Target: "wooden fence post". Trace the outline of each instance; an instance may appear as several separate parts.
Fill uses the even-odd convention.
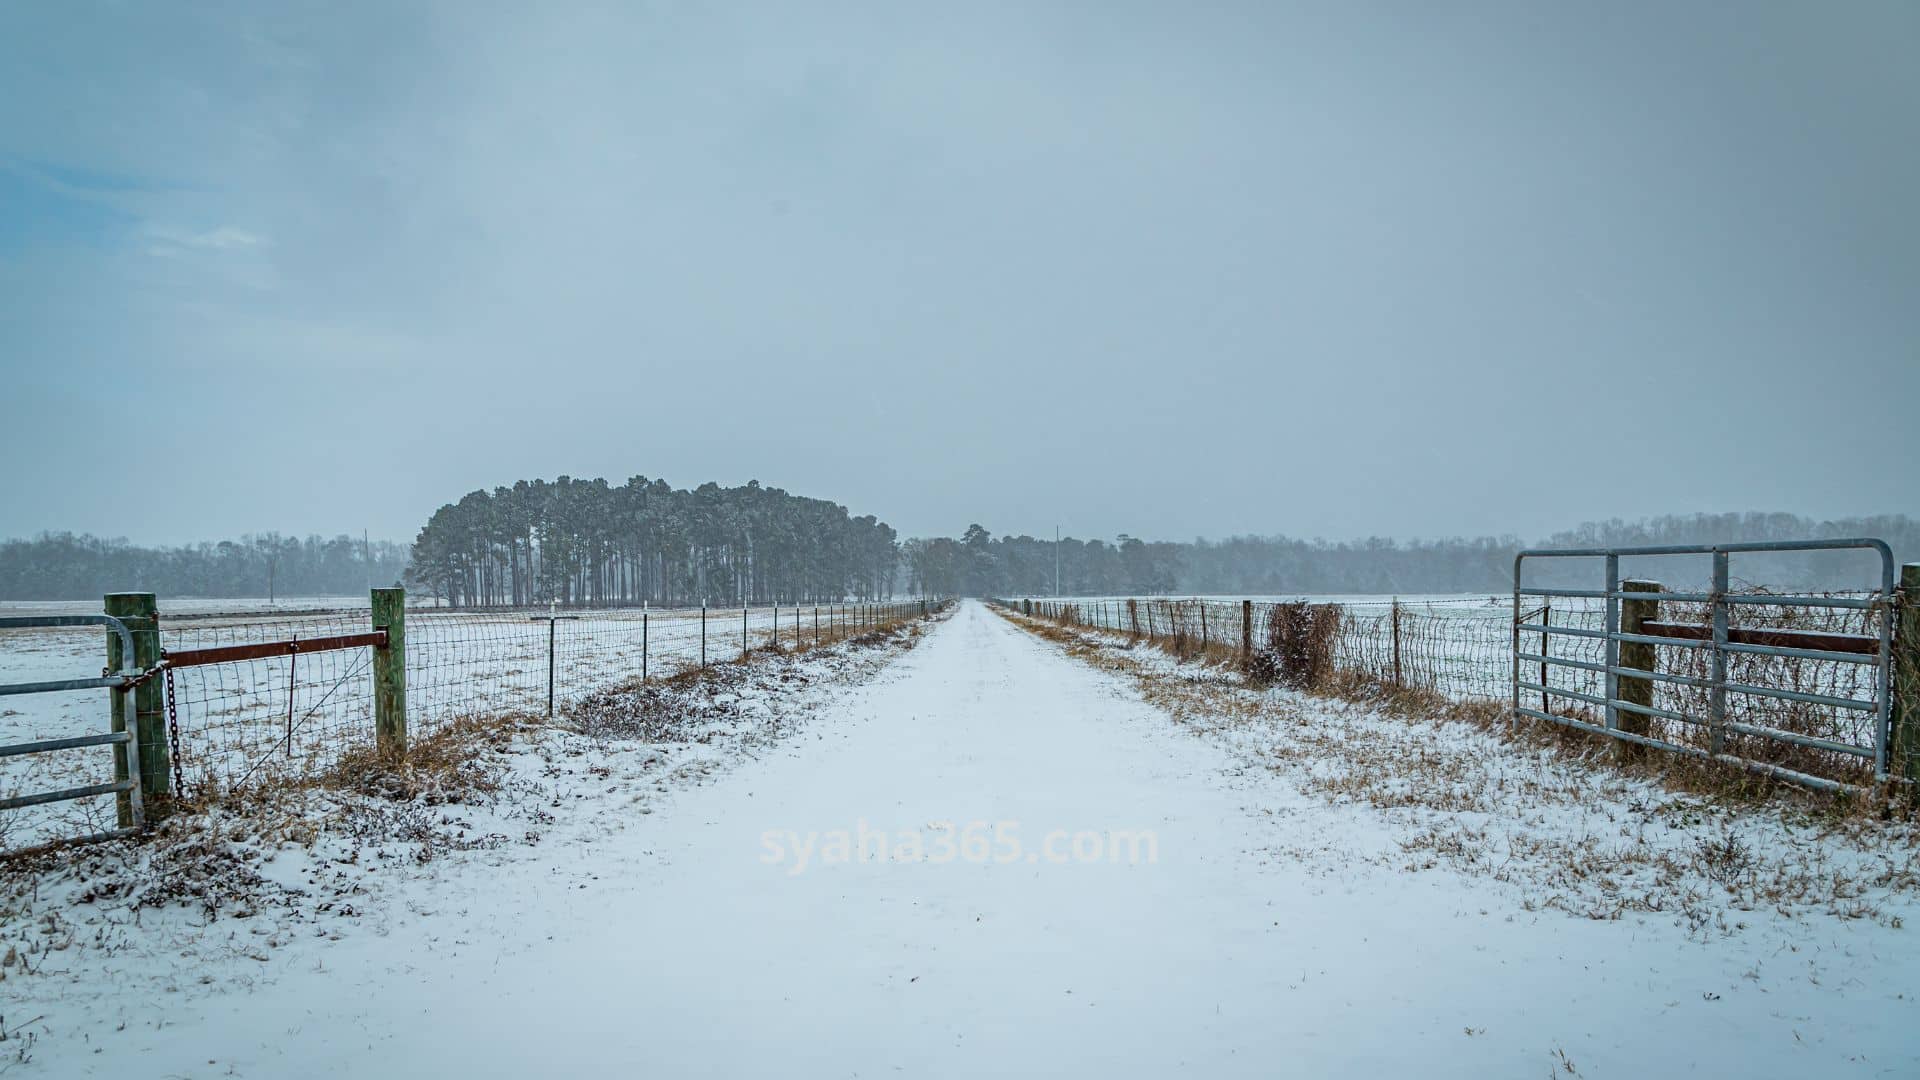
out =
[[[1401,635],[1401,605],[1395,596],[1392,601],[1391,613],[1392,625],[1392,659],[1393,681],[1396,688],[1404,687],[1402,660]]]
[[[1892,703],[1891,753],[1889,759],[1889,774],[1905,776],[1909,780],[1920,784],[1920,563],[1908,563],[1902,567],[1898,602],[1893,675],[1891,683]]]
[[[1253,633],[1252,600],[1241,600],[1241,607],[1242,624],[1240,653],[1243,664],[1250,663],[1253,649]]]
[[[400,588],[371,589],[371,624],[374,630],[387,630],[387,646],[373,649],[376,743],[380,754],[393,757],[403,756],[407,750],[406,685],[404,635],[405,590]]]
[[[138,768],[142,797],[148,812],[152,814],[155,799],[170,796],[170,755],[162,697],[162,685],[159,679],[149,679],[134,689],[139,751],[139,763],[128,762],[125,745],[116,748],[114,769],[115,781],[127,779],[132,768]],[[160,648],[156,595],[151,593],[113,593],[104,595],[103,612],[122,621],[132,634],[134,654],[130,662],[122,656],[122,646],[117,632],[107,632],[106,667],[113,672],[129,669],[149,670],[160,661]],[[112,731],[125,731],[125,690],[109,691]],[[126,793],[116,795],[117,822],[123,828],[133,825],[130,795]]]
[[[1623,600],[1620,605],[1620,633],[1641,634],[1643,623],[1659,619],[1659,601],[1655,599]],[[1618,659],[1621,668],[1652,672],[1656,670],[1657,658],[1656,647],[1648,642],[1619,642]],[[1617,678],[1617,700],[1652,708],[1654,697],[1654,680],[1623,675]],[[1651,716],[1621,708],[1618,712],[1617,730],[1645,737],[1651,730]],[[1661,583],[1645,580],[1627,580],[1620,583],[1621,591],[1656,594],[1664,591]],[[1640,756],[1646,747],[1624,740],[1615,740],[1615,757],[1620,760],[1631,760]]]

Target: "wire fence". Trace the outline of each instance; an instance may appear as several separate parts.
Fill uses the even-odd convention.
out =
[[[407,613],[404,634],[408,738],[430,737],[462,718],[495,714],[559,715],[589,693],[636,680],[667,677],[708,665],[738,661],[759,650],[807,648],[890,626],[924,612],[917,601],[780,608],[491,612],[416,611]],[[375,699],[371,670],[373,648],[363,648],[204,665],[169,672],[169,727],[178,733],[173,757],[177,788],[195,796],[217,796],[269,776],[313,776],[336,766],[348,753],[374,745]],[[162,621],[163,649],[176,650],[364,632],[368,625],[349,616],[304,616],[292,619],[257,619],[211,626]]]
[[[1456,702],[1515,703],[1563,713],[1585,696],[1603,704],[1607,696],[1604,606],[1596,602],[1565,598],[1527,608],[1516,622],[1510,603],[1380,601],[1320,604],[1161,598],[1035,599],[994,601],[1061,624],[1113,632],[1164,646],[1177,655],[1265,665],[1284,680],[1311,687],[1345,676],[1385,687],[1429,692]],[[1726,695],[1722,752],[1856,785],[1871,781],[1877,722],[1874,712],[1857,707],[1880,693],[1874,666],[1834,656],[1727,653],[1724,684],[1769,691]],[[1646,717],[1647,734],[1664,741],[1705,750],[1713,736],[1697,718],[1709,715],[1711,651],[1678,643],[1653,645],[1652,709],[1673,715]],[[1809,603],[1733,604],[1730,619],[1734,630],[1803,631],[1869,640],[1885,613],[1886,596],[1867,592],[1809,594]],[[1709,603],[1660,601],[1659,620],[1705,626],[1711,620]],[[1851,596],[1872,602],[1861,608],[1822,607],[1817,600]],[[1518,625],[1542,625],[1575,633],[1521,632]],[[1516,690],[1516,682],[1548,687],[1548,691]]]
[[[191,799],[216,798],[275,780],[317,778],[377,744],[380,705],[375,676],[381,647],[366,640],[393,643],[365,609],[159,617],[157,652],[166,658],[144,683],[164,737],[169,790]],[[809,648],[888,628],[938,609],[937,602],[829,604],[794,608],[459,611],[420,608],[406,612],[398,641],[404,647],[406,737],[430,738],[465,718],[509,714],[566,716],[573,704],[595,691],[739,660],[763,650]],[[100,673],[101,631],[58,628],[42,630],[0,629],[0,683]],[[105,728],[110,708],[97,691],[0,698],[0,745],[89,734]],[[108,796],[0,811],[0,852],[111,829],[116,818],[115,798]],[[36,791],[104,783],[114,779],[111,755],[98,748],[0,757],[0,800]],[[363,641],[347,648],[326,639]]]
[[[996,602],[1065,624],[1117,632],[1168,646],[1176,655],[1234,658],[1276,648],[1276,631],[1288,610],[1301,606],[1337,614],[1337,618],[1321,617],[1321,632],[1331,634],[1326,659],[1333,669],[1401,687],[1430,691],[1457,700],[1505,698],[1510,689],[1511,623],[1507,609],[1393,601],[1312,604],[1160,598],[1156,597],[1069,601],[1036,599]]]

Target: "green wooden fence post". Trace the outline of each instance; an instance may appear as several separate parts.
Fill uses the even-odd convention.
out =
[[[376,647],[373,652],[374,707],[377,748],[382,755],[394,757],[404,756],[407,750],[406,687],[404,627],[405,591],[401,588],[371,589],[371,625],[374,630],[386,630],[388,638],[386,647]]]
[[[1898,604],[1892,685],[1892,722],[1889,773],[1903,776],[1920,785],[1920,563],[1909,563],[1902,567]]]
[[[170,747],[167,739],[161,681],[151,678],[134,689],[140,760],[138,764],[142,795],[149,815],[154,812],[155,800],[170,797]],[[104,595],[103,612],[122,621],[132,634],[134,653],[131,664],[125,662],[118,633],[108,631],[106,666],[113,673],[129,668],[152,669],[161,659],[156,596],[152,593],[114,593]],[[125,731],[125,690],[110,690],[111,730]],[[122,828],[132,826],[131,800],[126,793],[116,795],[117,821]],[[116,749],[114,770],[116,781],[128,779],[130,766],[123,746]]]
[[[1620,601],[1619,631],[1628,634],[1641,634],[1643,623],[1659,620],[1659,600],[1645,599]],[[1620,668],[1652,672],[1656,670],[1657,658],[1655,646],[1647,642],[1619,642],[1618,659]],[[1654,705],[1654,683],[1653,679],[1621,675],[1617,680],[1617,700],[1647,707]],[[1620,731],[1645,736],[1651,732],[1651,718],[1647,714],[1619,708],[1617,726]],[[1657,594],[1663,591],[1661,583],[1645,580],[1627,580],[1620,583],[1620,591]],[[1615,740],[1615,758],[1624,761],[1642,756],[1646,747],[1624,740]]]

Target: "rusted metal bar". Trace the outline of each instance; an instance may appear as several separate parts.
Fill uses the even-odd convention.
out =
[[[1728,643],[1868,655],[1877,654],[1879,642],[1876,637],[1828,632],[1754,628],[1727,628],[1726,639]],[[1685,640],[1713,641],[1714,629],[1711,625],[1648,621],[1639,628],[1643,635]]]
[[[367,633],[165,652],[162,657],[167,667],[178,668],[365,647],[385,648],[388,644],[388,634],[384,629]]]

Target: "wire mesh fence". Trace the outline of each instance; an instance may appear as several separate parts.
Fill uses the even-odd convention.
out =
[[[257,777],[321,771],[337,762],[354,740],[372,731],[373,697],[370,648],[362,647],[184,667],[163,672],[171,760],[176,791],[211,797],[243,786]],[[161,621],[161,642],[165,653],[346,635],[367,630],[367,622],[344,615],[317,615],[241,622],[219,620]]]
[[[1516,618],[1509,599],[1311,603],[1133,597],[1129,598],[1000,600],[996,603],[1067,625],[1110,631],[1158,644],[1185,658],[1203,655],[1254,663],[1266,657],[1281,675],[1290,667],[1308,672],[1296,684],[1317,684],[1332,676],[1354,677],[1385,687],[1430,692],[1455,702],[1514,703],[1544,712],[1579,713],[1583,697],[1603,704],[1608,697],[1604,607],[1599,602],[1573,598],[1531,603]],[[1854,784],[1872,780],[1878,721],[1866,704],[1879,692],[1875,667],[1838,656],[1726,653],[1724,717],[1720,752]],[[1643,726],[1652,738],[1705,750],[1714,738],[1704,722],[1712,692],[1711,651],[1678,641],[1652,646],[1652,709]],[[1806,603],[1778,602],[1731,605],[1732,630],[1810,632],[1860,640],[1872,638],[1889,598],[1876,592],[1811,594]],[[1675,600],[1658,602],[1658,619],[1703,627],[1710,621],[1710,604]],[[1863,608],[1822,607],[1819,600],[1850,596],[1870,602]],[[1550,626],[1554,632],[1520,630],[1522,626]],[[1532,683],[1547,690],[1516,689]]]
[[[779,608],[570,611],[409,612],[405,624],[406,715],[409,738],[429,737],[463,717],[508,713],[564,715],[571,703],[597,690],[638,679],[669,676],[715,663],[738,661],[757,650],[824,645],[923,613],[918,601]],[[219,795],[268,776],[322,773],[375,739],[372,647],[205,665],[168,672],[170,727],[178,732],[174,762],[179,789],[194,795]],[[163,622],[163,646],[167,651],[351,633],[368,627],[346,615],[201,624]]]
[[[1326,648],[1331,669],[1402,687],[1425,690],[1459,700],[1504,698],[1510,690],[1511,623],[1508,610],[1484,604],[1405,603],[1385,601],[1303,605],[1337,614],[1337,618],[1322,618],[1322,631],[1333,636]],[[1296,602],[1153,598],[999,601],[1066,624],[1118,632],[1169,646],[1176,654],[1234,657],[1275,648],[1277,623]]]
[[[429,738],[467,717],[551,712],[564,720],[571,705],[598,690],[742,659],[767,649],[795,650],[833,644],[939,610],[939,601],[711,609],[408,611],[398,631],[371,626],[369,609],[169,616],[161,610],[157,648],[163,659],[143,685],[157,687],[171,792],[193,799],[215,798],[272,781],[318,777],[379,743],[380,694],[374,677],[388,644],[403,645],[405,737]],[[0,682],[98,673],[103,653],[100,631],[64,627],[29,631],[0,628]],[[103,729],[109,708],[97,691],[8,698],[0,713],[0,745],[73,736]],[[117,812],[110,796],[0,812],[0,852],[111,829]],[[39,790],[112,781],[111,758],[97,747],[90,751],[0,757],[0,800]]]

